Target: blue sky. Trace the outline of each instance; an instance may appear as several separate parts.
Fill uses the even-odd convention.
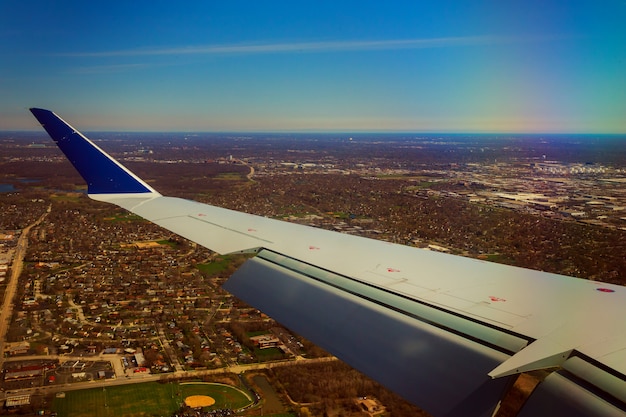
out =
[[[242,130],[281,131],[322,130],[348,131],[537,132],[625,133],[626,125],[626,0],[554,1],[363,1],[295,1],[275,2],[199,1],[195,2],[151,1],[23,1],[0,1],[0,130],[39,128],[26,109],[32,106],[50,108],[81,130],[209,131]]]

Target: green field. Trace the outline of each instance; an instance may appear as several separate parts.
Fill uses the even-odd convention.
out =
[[[54,194],[50,196],[50,199],[54,201],[62,201],[71,202],[75,203],[80,201],[80,195],[76,193],[67,193],[65,194]],[[86,187],[76,187],[79,188],[85,188],[86,190]]]
[[[214,179],[222,180],[237,181],[245,179],[244,175],[242,173],[236,172],[223,172],[225,173],[220,173],[215,176]]]
[[[52,409],[57,412],[59,417],[93,417],[120,416],[133,417],[168,416],[178,409],[187,396],[196,395],[208,395],[216,400],[215,404],[207,409],[231,408],[236,409],[249,405],[252,401],[244,392],[237,388],[221,384],[194,382],[161,384],[156,382],[144,383],[73,391],[69,391],[65,394],[65,398],[55,398]]]
[[[201,271],[211,276],[216,275],[223,271],[227,268],[230,261],[228,260],[223,260],[221,261],[206,263],[197,264],[196,267]]]

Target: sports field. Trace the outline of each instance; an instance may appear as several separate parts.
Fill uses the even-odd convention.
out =
[[[238,409],[253,402],[242,390],[228,385],[197,382],[171,383],[163,384],[150,381],[150,383],[134,384],[65,392],[65,398],[55,398],[52,409],[57,412],[59,417],[100,417],[113,416],[138,417],[160,415],[168,416],[178,409],[187,397],[197,395],[209,396],[215,400],[215,404],[206,408],[206,410],[224,408]]]

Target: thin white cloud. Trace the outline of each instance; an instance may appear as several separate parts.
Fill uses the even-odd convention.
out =
[[[184,55],[252,54],[262,54],[300,52],[307,53],[380,50],[415,49],[438,48],[483,45],[519,41],[515,38],[485,35],[483,36],[451,37],[416,39],[380,40],[358,41],[333,41],[311,42],[277,43],[260,43],[198,46],[146,49],[139,49],[91,52],[64,53],[58,54],[64,56],[87,57],[145,56]]]
[[[139,64],[125,64],[105,65],[93,66],[77,67],[72,70],[73,73],[82,74],[90,74],[120,72],[125,72],[129,70],[138,69],[148,67],[148,65],[144,64]]]

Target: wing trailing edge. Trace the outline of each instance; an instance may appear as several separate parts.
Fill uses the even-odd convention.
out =
[[[254,252],[258,255],[243,264],[224,285],[226,289],[436,416],[492,416],[518,373],[536,369],[557,368],[533,393],[518,415],[525,417],[539,415],[564,416],[626,416],[626,322],[620,319],[626,314],[626,288],[434,253],[274,220],[186,200],[163,196],[51,111],[34,108],[30,110],[88,184],[90,198],[115,204],[218,253]]]

